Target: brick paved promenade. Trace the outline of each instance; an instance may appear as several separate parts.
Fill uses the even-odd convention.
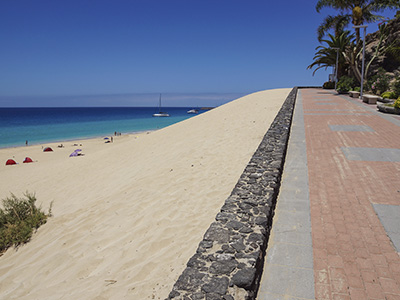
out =
[[[280,194],[278,201],[262,279],[258,299],[395,299],[400,300],[400,117],[376,112],[376,105],[366,105],[359,100],[320,89],[301,89],[298,96]]]

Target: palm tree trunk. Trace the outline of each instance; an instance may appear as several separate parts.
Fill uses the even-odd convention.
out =
[[[357,62],[356,55],[357,57],[357,48],[355,48],[347,55],[345,57],[346,62],[348,63],[351,69],[351,71],[358,81],[359,82],[361,83],[361,74],[358,67]]]
[[[352,23],[356,26],[362,25],[363,21],[363,11],[361,7],[358,5],[360,5],[359,1],[355,1],[355,6],[352,11]],[[356,42],[358,43],[360,40],[360,28],[355,28],[356,30]]]
[[[356,34],[356,44],[358,44],[360,40],[360,28],[355,28]]]

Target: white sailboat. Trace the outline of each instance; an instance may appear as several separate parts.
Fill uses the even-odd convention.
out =
[[[158,113],[154,113],[153,116],[154,117],[169,117],[169,114],[165,112],[162,112],[161,109],[161,95],[160,93],[159,102],[159,108]]]
[[[186,112],[189,114],[198,114],[199,112],[199,110],[197,109],[191,109]]]

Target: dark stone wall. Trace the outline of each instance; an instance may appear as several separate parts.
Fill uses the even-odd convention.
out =
[[[263,264],[275,206],[280,184],[289,136],[292,117],[298,88],[294,87],[290,93],[234,188],[215,219],[206,232],[195,253],[188,262],[186,268],[178,279],[169,295],[168,299],[208,300],[221,299],[229,300],[238,299],[255,299],[262,273]]]

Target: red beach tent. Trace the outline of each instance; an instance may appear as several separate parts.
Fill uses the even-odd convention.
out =
[[[52,148],[48,147],[46,147],[46,149],[45,147],[43,151],[46,152],[52,152],[53,151]]]
[[[9,159],[6,161],[6,165],[15,165],[16,164],[15,160],[11,159]]]
[[[27,156],[23,162],[24,163],[29,163],[33,162],[31,158],[28,157]]]

